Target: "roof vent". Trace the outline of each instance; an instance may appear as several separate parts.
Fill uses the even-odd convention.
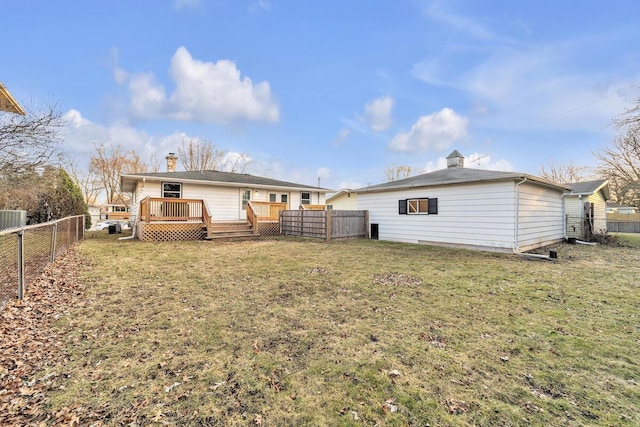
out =
[[[461,153],[456,150],[454,150],[447,158],[447,168],[460,167],[464,167],[464,157]]]

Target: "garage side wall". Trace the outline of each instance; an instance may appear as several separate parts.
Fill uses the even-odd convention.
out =
[[[525,183],[519,187],[519,217],[518,248],[523,251],[554,243],[564,239],[563,191],[556,190]]]
[[[439,186],[371,193],[359,192],[357,201],[358,209],[370,211],[370,224],[378,224],[378,239],[383,240],[414,243],[439,244],[507,252],[512,250],[514,234],[514,184],[511,180],[503,182]],[[438,198],[438,213],[434,215],[413,215],[399,214],[399,200],[413,198]]]

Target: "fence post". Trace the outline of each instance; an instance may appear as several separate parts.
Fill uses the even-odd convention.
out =
[[[365,228],[364,232],[365,238],[369,239],[370,237],[369,215],[369,211],[367,210],[365,211],[364,224],[364,228]]]
[[[331,224],[332,210],[327,210],[323,212],[325,212],[325,216],[326,220],[325,219],[326,233],[326,240],[329,241],[331,240]]]
[[[57,222],[53,224],[52,236],[51,240],[50,261],[53,262],[55,261],[56,251],[57,231],[57,227],[58,223]]]
[[[24,230],[22,229],[17,233],[18,239],[18,299],[22,300],[24,296]]]

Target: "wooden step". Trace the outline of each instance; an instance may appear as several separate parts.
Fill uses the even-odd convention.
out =
[[[253,232],[251,225],[245,221],[231,221],[227,222],[222,222],[210,224],[207,229],[207,235],[206,239],[229,239],[252,238],[257,236]]]
[[[255,234],[250,230],[248,231],[225,231],[209,232],[205,238],[205,239],[209,240],[220,239],[239,239],[254,238],[260,235]]]

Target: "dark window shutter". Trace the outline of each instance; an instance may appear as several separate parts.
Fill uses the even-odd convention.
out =
[[[399,200],[398,207],[398,213],[401,214],[407,214],[407,203],[406,199],[404,200]]]
[[[436,198],[429,198],[428,201],[428,214],[438,214],[438,199]]]

